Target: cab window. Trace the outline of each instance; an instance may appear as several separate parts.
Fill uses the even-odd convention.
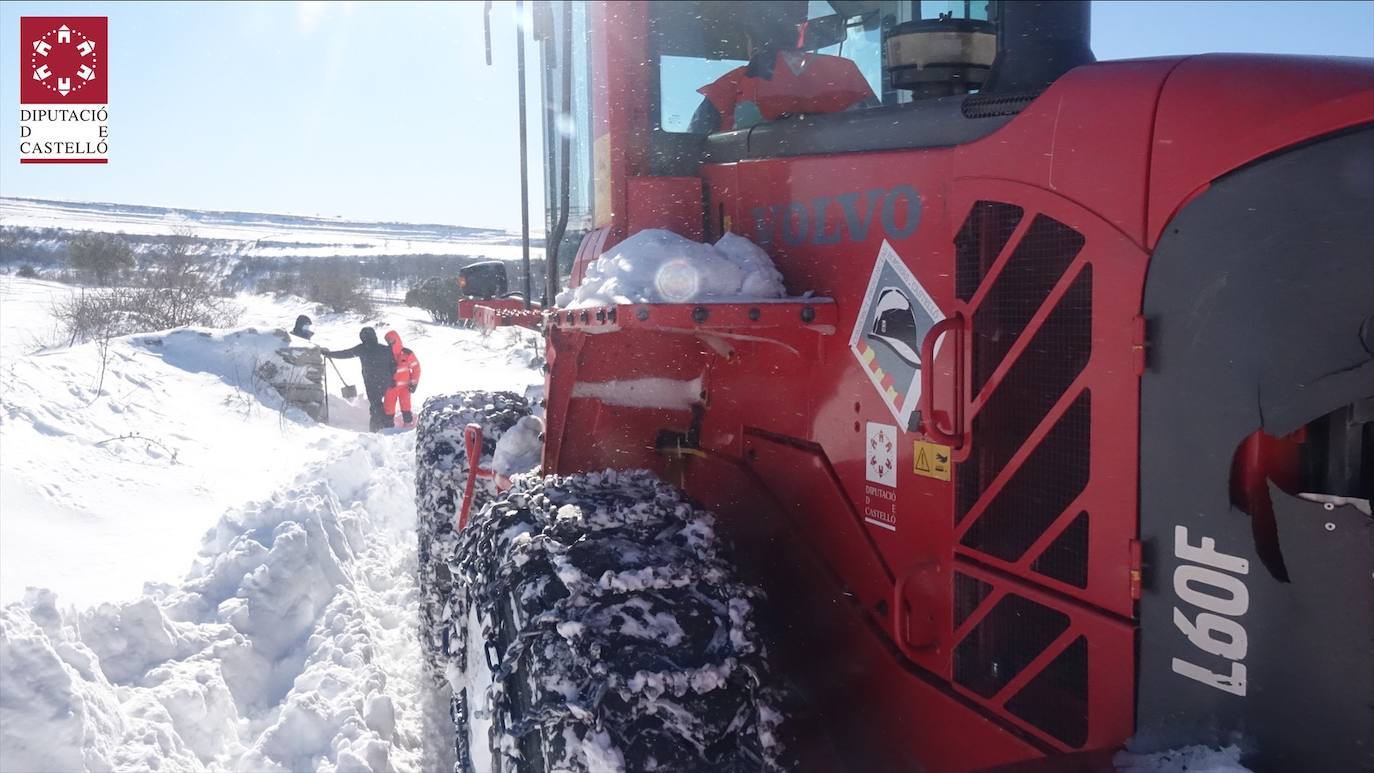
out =
[[[889,75],[889,36],[910,31],[912,23],[963,20],[987,23],[990,3],[983,0],[758,0],[739,3],[682,3],[663,1],[652,3],[650,40],[659,75],[653,100],[659,130],[674,133],[705,133],[743,128],[761,121],[802,112],[826,113],[911,102],[914,89]],[[787,89],[805,80],[796,76],[816,57],[825,57],[819,68],[830,85],[841,80],[843,96],[821,100],[791,99]],[[771,68],[774,51],[788,50],[787,61],[794,63],[792,76],[773,83]],[[719,121],[709,113],[730,112]],[[744,103],[736,116],[734,99]]]

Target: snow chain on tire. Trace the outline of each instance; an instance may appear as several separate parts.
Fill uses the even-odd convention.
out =
[[[778,769],[777,725],[781,719],[767,681],[765,655],[753,619],[762,592],[737,581],[708,514],[695,508],[680,492],[644,470],[559,476],[518,476],[511,490],[488,501],[461,533],[452,563],[455,605],[476,611],[494,677],[486,695],[491,711],[491,749],[503,768],[568,771],[767,771]],[[448,637],[465,637],[467,625],[451,626]],[[454,641],[448,651],[463,653],[465,644]]]
[[[512,392],[470,391],[426,400],[418,416],[416,442],[416,493],[421,643],[437,684],[442,682],[452,652],[461,657],[462,649],[450,646],[449,639],[457,610],[448,608],[453,598],[453,580],[449,567],[457,543],[455,525],[466,484],[469,467],[463,433],[469,422],[482,425],[484,437],[480,466],[489,468],[498,438],[531,410],[523,397]],[[496,493],[493,481],[480,478],[474,490],[473,514]]]

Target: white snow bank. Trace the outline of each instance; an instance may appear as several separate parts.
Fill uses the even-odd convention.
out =
[[[1238,746],[1232,745],[1219,749],[1201,745],[1195,745],[1172,750],[1147,754],[1124,751],[1117,753],[1113,759],[1113,765],[1119,773],[1250,773],[1249,769],[1240,763],[1241,751]]]
[[[303,343],[298,339],[293,339],[283,330],[262,330],[252,328],[223,332],[208,329],[183,328],[161,333],[135,335],[128,338],[131,344],[175,367],[188,372],[214,374],[233,387],[254,389],[266,396],[274,393],[254,376],[261,364],[270,362],[276,368],[299,371],[298,375],[303,377],[304,369],[291,366],[277,354],[279,349]]]
[[[287,342],[281,333],[248,330],[227,333],[178,329],[168,333],[110,339],[107,350],[97,342],[4,359],[0,408],[0,601],[20,599],[27,585],[57,589],[68,604],[136,597],[144,581],[168,581],[180,576],[202,533],[231,504],[268,493],[321,453],[309,443],[320,429],[301,412],[286,408],[276,390],[256,374],[259,366],[270,362],[285,379],[294,368],[275,354]]]
[[[52,304],[76,289],[35,280],[0,275],[0,603],[21,600],[28,585],[54,590],[65,605],[138,598],[145,582],[175,582],[182,577],[204,534],[231,506],[267,496],[355,435],[337,428],[367,430],[367,403],[361,394],[351,402],[340,399],[340,378],[328,367],[330,427],[281,410],[280,396],[255,377],[255,364],[278,361],[274,351],[286,342],[275,329],[290,326],[301,312],[315,318],[316,342],[338,349],[356,344],[361,325],[398,330],[423,361],[424,374],[412,404],[418,409],[428,395],[470,388],[512,389],[540,382],[541,340],[534,331],[507,329],[483,339],[478,332],[430,323],[421,309],[385,306],[373,315],[317,313],[313,305],[295,298],[239,295],[246,323],[257,327],[238,331],[180,330],[112,339],[104,357],[98,342],[52,349]],[[362,383],[357,358],[334,362],[349,384]]]
[[[0,276],[0,339],[20,334],[24,346],[0,347],[0,598],[0,611],[0,771],[157,770],[440,770],[454,765],[446,694],[433,688],[416,640],[413,433],[361,435],[278,414],[272,390],[257,391],[249,367],[273,356],[282,341],[275,332],[185,330],[112,339],[104,363],[96,343],[51,350],[27,344],[50,327],[50,284]],[[317,342],[352,346],[362,323],[398,328],[426,364],[417,407],[427,393],[476,388],[516,389],[542,381],[527,357],[488,347],[477,332],[429,324],[419,310],[391,307],[366,320],[354,315],[316,315]],[[249,321],[272,329],[312,310],[296,301],[243,296]],[[331,416],[340,414],[336,376],[330,369]],[[356,359],[337,363],[352,383],[359,383]]]
[[[154,588],[138,602],[102,605],[79,615],[59,612],[52,593],[37,590],[0,611],[0,770],[379,770],[427,768],[447,744],[425,707],[432,703],[419,654],[410,460],[413,435],[358,436],[355,443],[302,473],[294,484],[266,500],[227,514],[205,538],[198,564],[182,584]]]
[[[635,303],[673,303],[777,299],[786,295],[782,277],[765,251],[744,237],[729,232],[713,245],[696,242],[666,230],[648,229],[634,234],[589,264],[581,285],[558,294],[557,305],[570,308]]]

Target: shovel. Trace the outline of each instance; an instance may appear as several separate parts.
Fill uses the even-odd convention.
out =
[[[345,399],[354,399],[357,395],[357,390],[355,386],[347,384],[337,366],[331,358],[324,358],[328,360],[338,376],[340,381],[343,385],[341,392],[341,396]]]

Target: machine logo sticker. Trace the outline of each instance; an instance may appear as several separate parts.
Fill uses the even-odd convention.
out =
[[[867,422],[865,456],[864,521],[892,532],[897,531],[896,504],[896,467],[898,443],[898,429],[893,425],[875,422]]]
[[[872,422],[867,422],[866,481],[896,487],[896,453],[897,435],[896,428],[891,425]]]
[[[944,318],[944,314],[889,244],[884,240],[877,259],[851,335],[849,347],[888,407],[900,428],[909,429],[909,422],[920,398],[921,343],[933,325]]]

